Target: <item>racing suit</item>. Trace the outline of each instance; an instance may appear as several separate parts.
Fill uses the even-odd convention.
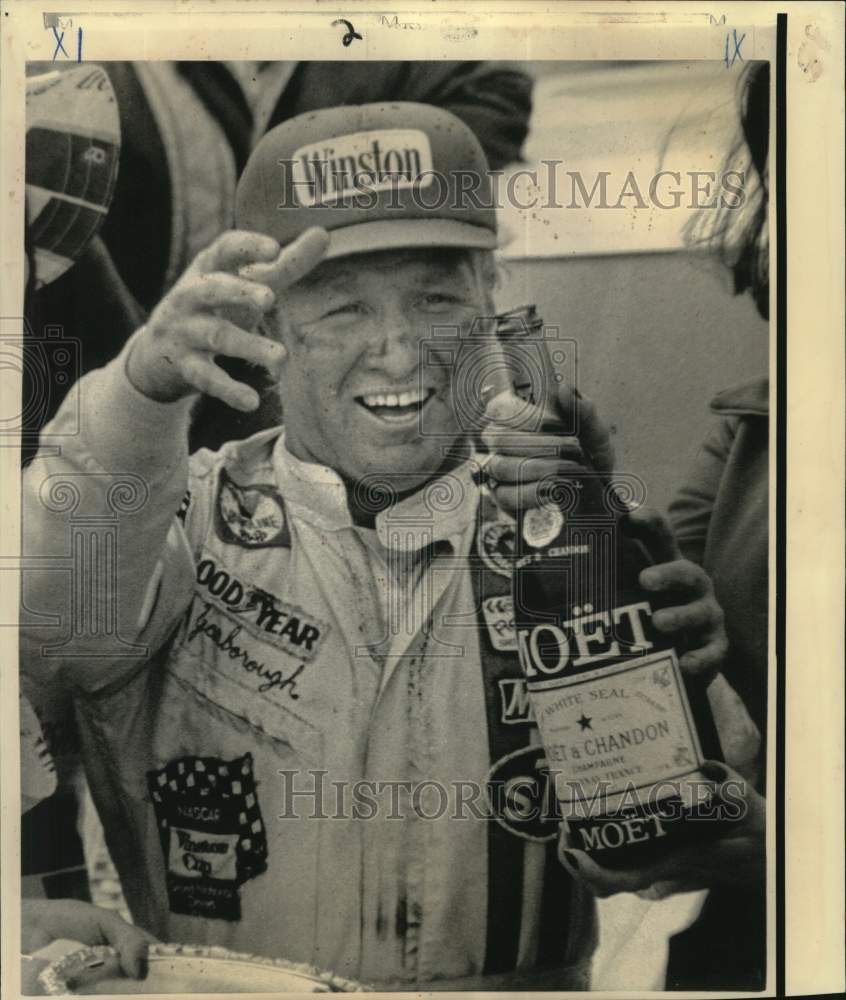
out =
[[[127,352],[80,381],[43,434],[41,452],[25,474],[22,667],[29,689],[47,712],[52,691],[72,691],[88,780],[134,920],[164,940],[208,944],[301,961],[367,982],[415,987],[444,978],[556,969],[546,988],[587,988],[587,966],[596,939],[594,903],[554,857],[558,823],[533,807],[545,796],[543,756],[521,675],[511,619],[508,551],[514,525],[480,488],[472,459],[377,515],[372,529],[352,523],[344,483],[332,470],[295,459],[280,428],[187,457],[188,401],[160,404],[136,392],[124,373]]]

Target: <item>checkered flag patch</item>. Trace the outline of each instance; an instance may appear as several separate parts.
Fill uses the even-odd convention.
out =
[[[232,760],[210,757],[186,756],[172,760],[160,769],[147,772],[148,788],[156,814],[162,846],[168,866],[168,882],[175,912],[199,912],[203,886],[228,884],[234,893],[236,887],[266,871],[268,854],[266,831],[259,804],[252,755],[247,753]],[[241,908],[231,893],[226,904],[217,904],[218,916],[236,920]]]

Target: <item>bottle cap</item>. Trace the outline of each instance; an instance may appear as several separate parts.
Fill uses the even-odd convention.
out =
[[[497,317],[497,335],[503,339],[528,335],[539,332],[543,327],[543,319],[537,313],[536,306],[527,304],[502,313]]]

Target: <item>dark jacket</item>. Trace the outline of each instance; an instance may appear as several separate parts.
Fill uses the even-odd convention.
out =
[[[761,734],[760,792],[764,790],[768,651],[769,452],[768,379],[760,378],[721,392],[710,406],[719,419],[702,447],[694,472],[669,509],[684,554],[707,569],[724,612],[730,650],[722,671],[743,700]],[[764,882],[750,887],[711,889],[696,923],[670,940],[667,990],[762,990],[766,980],[766,888]]]
[[[730,651],[723,673],[741,697],[762,735],[762,756],[765,752],[767,671],[769,451],[768,379],[760,378],[721,392],[713,401],[710,409],[720,417],[701,449],[695,470],[670,507],[670,517],[685,556],[703,566],[712,578],[717,598],[725,612]]]

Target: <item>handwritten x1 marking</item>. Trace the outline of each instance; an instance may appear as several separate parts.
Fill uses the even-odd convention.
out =
[[[53,26],[52,29],[56,42],[56,47],[53,54],[53,61],[55,61],[60,50],[68,59],[69,57],[63,45],[64,31],[59,35],[55,26]]]

